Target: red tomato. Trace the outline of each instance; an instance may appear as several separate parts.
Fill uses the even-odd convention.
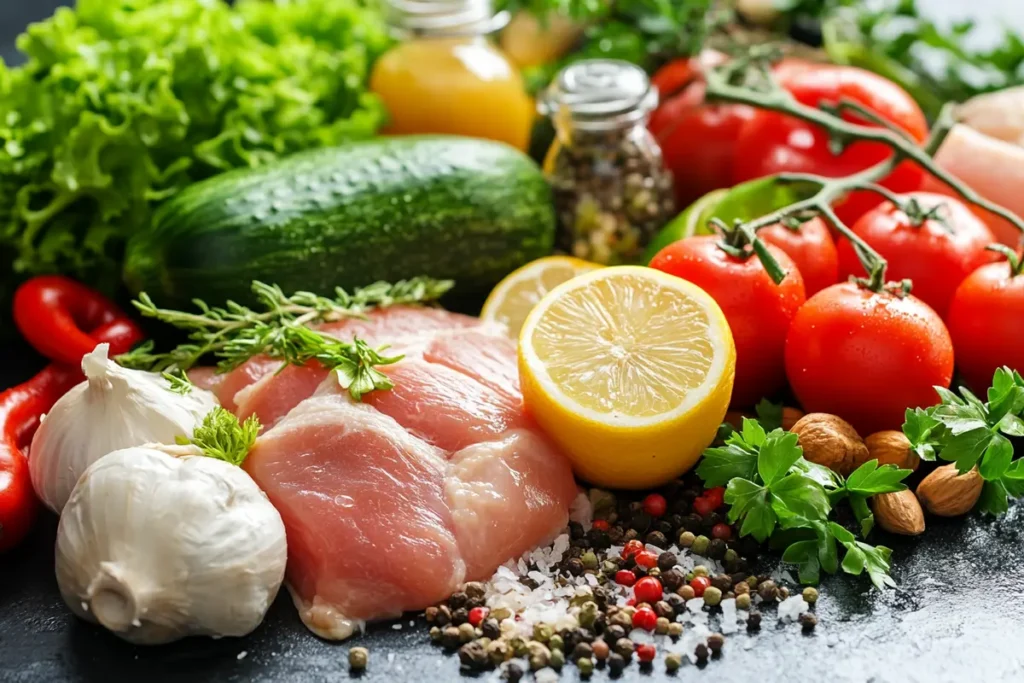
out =
[[[1012,274],[1009,262],[986,264],[967,277],[956,291],[949,310],[948,323],[956,355],[957,365],[968,385],[980,393],[990,386],[995,371],[998,367],[1006,366],[1024,373],[1024,274]]]
[[[841,283],[825,289],[809,299],[797,314],[790,328],[785,349],[785,366],[790,385],[805,411],[835,414],[847,420],[863,435],[887,429],[900,429],[907,408],[933,405],[939,401],[933,386],[948,387],[952,378],[953,350],[949,332],[936,312],[914,296],[872,292],[853,283]]]
[[[867,168],[889,157],[891,153],[885,144],[863,141],[853,142],[837,155],[830,150],[828,132],[812,124],[766,110],[760,110],[743,127],[734,149],[733,181],[737,183],[781,172],[813,173],[830,177],[845,176]],[[856,67],[832,65],[816,65],[812,67],[777,70],[776,78],[801,103],[812,106],[848,99],[859,103],[905,131],[915,140],[923,141],[928,133],[927,122],[922,111],[909,94],[887,79]],[[923,170],[905,161],[882,184],[896,192],[909,192],[920,188],[924,178]],[[840,218],[849,224],[882,201],[876,193],[855,192],[837,208]],[[857,117],[844,113],[847,120],[858,121]]]
[[[827,224],[820,218],[814,218],[794,230],[778,224],[761,229],[757,234],[762,240],[781,249],[792,259],[803,277],[807,296],[811,296],[821,290],[836,283],[839,278],[839,265],[836,247]]]
[[[710,191],[732,185],[732,166],[735,141],[742,126],[754,116],[755,108],[735,104],[707,105],[704,101],[705,84],[702,79],[705,69],[716,66],[726,59],[721,53],[706,50],[699,57],[677,60],[660,69],[651,80],[662,96],[662,103],[650,118],[649,129],[661,145],[666,167],[673,172],[678,205],[683,208]]]
[[[730,255],[719,248],[720,236],[694,236],[675,242],[662,250],[651,260],[650,267],[688,280],[708,292],[720,306],[730,326],[736,346],[736,375],[732,397],[732,405],[749,406],[781,389],[784,384],[783,353],[790,322],[806,299],[803,278],[791,259],[777,247],[769,245],[768,249],[788,274],[782,283],[776,286],[757,257],[742,259]]]
[[[914,295],[929,305],[944,319],[955,291],[964,279],[980,266],[996,260],[997,256],[985,248],[996,240],[983,222],[960,201],[937,194],[918,192],[905,195],[909,199],[915,199],[925,211],[941,204],[944,221],[928,220],[918,226],[891,202],[887,201],[866,214],[852,226],[852,230],[877,251],[888,263],[887,276],[893,280],[912,279]],[[844,279],[851,275],[864,276],[864,271],[849,240],[841,238],[838,245],[840,275]]]

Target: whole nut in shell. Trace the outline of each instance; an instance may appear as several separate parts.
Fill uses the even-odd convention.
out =
[[[881,528],[891,533],[903,535],[919,535],[925,531],[924,513],[918,500],[911,490],[881,494],[873,496],[870,500],[875,518]]]
[[[879,465],[893,464],[902,469],[916,470],[920,461],[918,456],[913,451],[909,440],[903,432],[895,430],[886,430],[869,435],[865,440],[869,455],[869,459],[876,459]]]
[[[799,443],[807,460],[827,467],[845,476],[869,459],[867,447],[852,425],[837,416],[823,413],[812,413],[806,415],[796,422],[791,431],[798,435]]]
[[[976,468],[960,476],[954,463],[936,469],[921,481],[916,490],[917,498],[929,513],[939,516],[952,517],[963,515],[972,509],[980,496],[984,481]]]

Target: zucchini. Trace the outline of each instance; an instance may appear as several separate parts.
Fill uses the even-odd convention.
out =
[[[134,294],[146,290],[161,306],[183,306],[196,297],[212,302],[251,300],[250,284],[253,279],[276,284],[287,292],[304,290],[330,294],[336,286],[351,288],[382,280],[393,281],[420,275],[455,280],[457,298],[472,297],[486,292],[511,270],[552,251],[555,227],[550,188],[537,165],[517,150],[500,143],[448,136],[386,138],[305,152],[263,167],[229,172],[191,186],[160,207],[149,227],[133,236],[127,246],[124,280]]]

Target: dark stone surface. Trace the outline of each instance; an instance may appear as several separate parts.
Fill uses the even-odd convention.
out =
[[[761,633],[753,638],[743,633],[729,636],[723,657],[701,671],[688,664],[672,679],[658,666],[649,675],[632,666],[620,680],[631,682],[704,679],[719,682],[907,682],[1024,681],[1024,657],[1021,589],[1024,585],[1024,514],[1019,506],[1003,519],[930,520],[926,536],[916,540],[877,535],[873,540],[894,547],[893,573],[901,588],[895,591],[875,592],[865,578],[833,577],[824,582],[817,611],[821,622],[813,635],[804,635],[797,625],[778,626],[767,612]],[[409,616],[396,631],[391,623],[372,627],[368,634],[343,644],[323,642],[306,631],[284,591],[257,632],[243,639],[193,639],[167,646],[142,648],[123,643],[99,627],[79,621],[66,609],[59,595],[53,572],[54,516],[46,514],[24,546],[0,558],[0,681],[13,683],[158,681],[204,683],[348,680],[347,651],[352,643],[370,647],[372,664],[360,678],[368,683],[407,681],[437,682],[458,680],[458,660],[431,646],[421,619],[411,628]],[[0,388],[26,378],[41,361],[22,346],[0,349]],[[578,681],[575,667],[567,667],[563,680]],[[591,680],[607,681],[607,673],[599,670]]]

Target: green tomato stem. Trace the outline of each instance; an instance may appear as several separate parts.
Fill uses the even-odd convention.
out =
[[[1004,255],[1008,260],[1010,267],[1010,274],[1012,278],[1024,274],[1024,259],[1013,250],[1005,245],[999,244],[993,244],[986,247],[987,250],[993,251]]]

